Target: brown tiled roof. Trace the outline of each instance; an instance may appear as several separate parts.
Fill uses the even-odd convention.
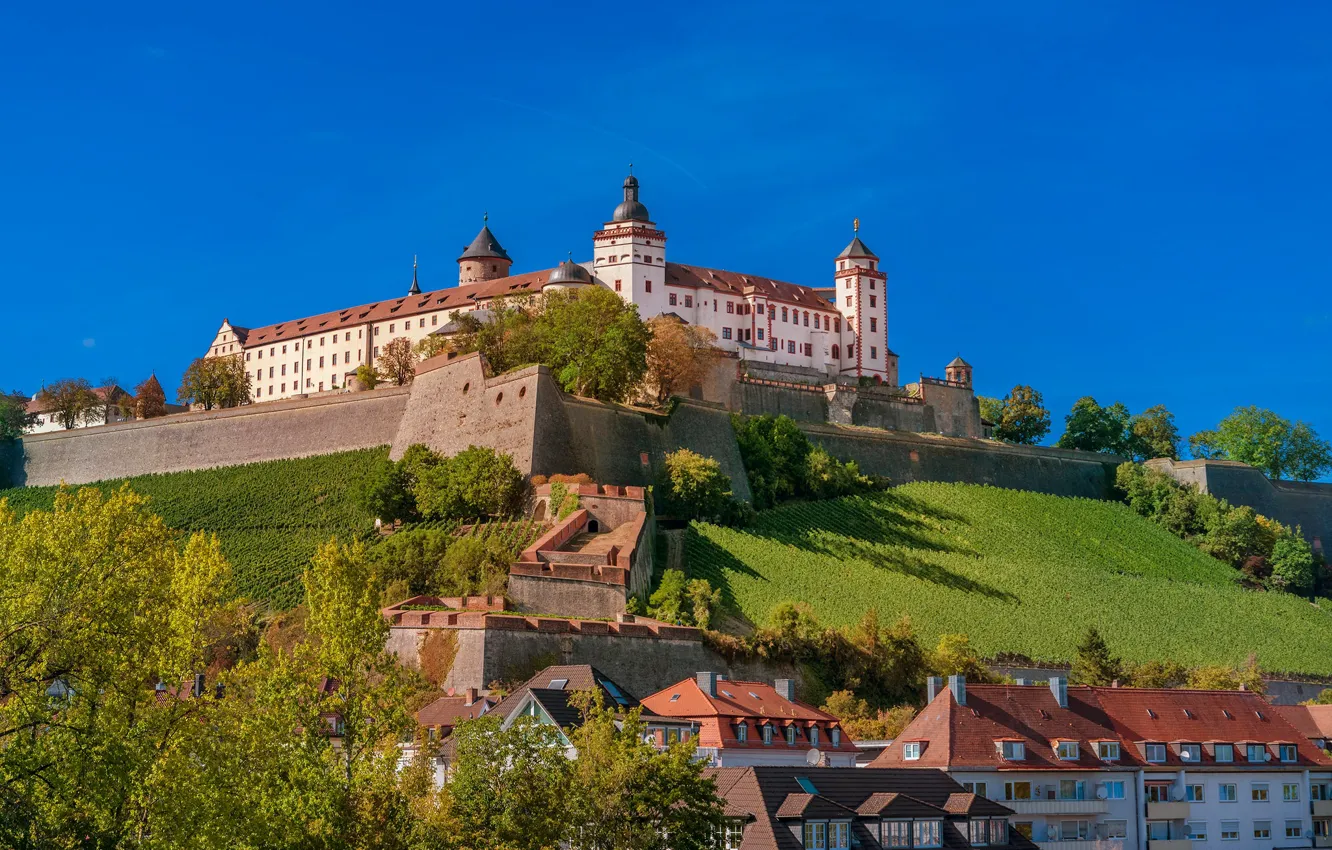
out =
[[[460,695],[441,696],[421,709],[416,714],[418,725],[425,727],[452,727],[462,720],[476,718],[494,706],[497,701],[489,697],[479,697],[468,706],[466,696]]]
[[[320,332],[346,329],[367,323],[406,318],[437,311],[467,310],[494,297],[538,293],[555,269],[544,269],[489,281],[443,288],[419,294],[393,298],[247,330],[235,325],[231,326],[243,348],[253,348]],[[759,276],[673,263],[666,263],[664,280],[668,285],[710,289],[738,297],[751,293],[786,303],[828,311],[834,309],[827,297],[836,291],[830,288],[813,288]]]
[[[745,826],[741,850],[801,850],[803,844],[794,832],[777,819],[816,816],[851,820],[853,846],[872,848],[878,846],[865,827],[880,820],[880,812],[889,807],[894,815],[944,820],[943,847],[964,848],[970,845],[962,831],[969,814],[1007,818],[1011,810],[990,800],[987,811],[955,812],[946,809],[950,801],[965,791],[943,771],[865,768],[758,767],[718,768],[707,771],[716,780],[719,795],[725,799],[727,816],[751,819]],[[1010,848],[1035,848],[1031,842],[1010,830]]]
[[[1104,767],[1093,744],[1105,740],[1120,742],[1119,766],[1148,767],[1143,743],[1262,742],[1271,745],[1298,740],[1298,765],[1332,765],[1332,763],[1256,693],[1240,691],[1068,687],[1067,709],[1060,707],[1048,686],[966,685],[966,705],[959,705],[949,689],[944,689],[872,763],[877,767],[980,767],[1000,769],[1085,770]],[[1176,747],[1168,747],[1165,765],[1198,768],[1212,764],[1212,750],[1204,746],[1201,762],[1182,762]],[[1021,741],[1025,747],[1024,759],[1018,763],[1002,760],[996,741]],[[1078,742],[1079,756],[1077,760],[1059,760],[1055,748],[1059,741]],[[925,741],[919,760],[904,761],[902,743]]]
[[[1285,705],[1273,707],[1285,720],[1303,736],[1310,739],[1332,740],[1332,705]]]

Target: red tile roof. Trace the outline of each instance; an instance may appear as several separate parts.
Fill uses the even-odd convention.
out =
[[[1185,765],[1195,769],[1212,765],[1212,747],[1202,747],[1202,762],[1182,762],[1177,747],[1167,746],[1166,762],[1146,762],[1143,743],[1259,742],[1271,745],[1298,740],[1298,766],[1332,764],[1259,696],[1250,692],[1068,687],[1068,708],[1061,708],[1047,686],[966,685],[966,705],[959,705],[948,688],[941,692],[873,763],[877,767],[980,767],[1029,770],[1096,769],[1106,765],[1096,754],[1095,741],[1108,740],[1120,742],[1120,766]],[[1025,748],[1023,761],[1002,760],[996,741],[1021,741]],[[1058,760],[1055,747],[1059,741],[1074,741],[1079,744],[1077,760]],[[925,741],[919,760],[905,761],[901,742]],[[1243,753],[1236,753],[1236,764],[1244,765]],[[1274,751],[1271,766],[1281,766]]]
[[[465,695],[441,696],[419,710],[416,715],[418,725],[424,727],[445,727],[450,729],[463,720],[476,718],[494,706],[498,701],[489,697],[478,697],[470,705],[466,704],[468,699]]]
[[[788,725],[803,731],[815,726],[823,727],[818,747],[822,751],[856,752],[857,748],[849,736],[842,734],[839,744],[834,747],[828,732],[839,725],[837,718],[809,705],[780,696],[773,685],[761,682],[717,680],[715,696],[707,694],[692,677],[642,699],[645,708],[659,715],[689,719],[699,724],[699,745],[705,747],[764,747],[757,723],[770,720],[777,728],[774,739],[779,741]],[[747,742],[741,743],[736,736],[735,725],[739,722],[750,724]],[[797,736],[796,748],[810,749],[808,732]]]
[[[402,319],[436,311],[469,310],[492,298],[507,295],[537,294],[555,269],[544,269],[484,282],[448,287],[419,294],[393,298],[246,330],[232,325],[243,348],[253,348],[325,331],[330,332],[374,322]],[[835,309],[823,293],[834,293],[833,289],[816,289],[786,282],[721,270],[666,263],[665,280],[668,285],[710,289],[739,297],[749,293],[775,300],[827,311]]]
[[[1293,706],[1272,706],[1275,710],[1303,736],[1310,739],[1332,740],[1332,705],[1295,705]]]

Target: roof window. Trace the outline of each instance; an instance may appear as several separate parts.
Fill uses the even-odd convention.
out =
[[[811,780],[805,777],[796,777],[796,781],[804,793],[818,794],[819,792]]]
[[[549,689],[562,690],[568,685],[568,679],[563,678],[551,680],[549,684]]]

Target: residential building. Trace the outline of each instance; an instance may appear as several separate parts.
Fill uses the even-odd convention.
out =
[[[1318,831],[1327,832],[1326,818],[1316,816],[1310,800],[1326,791],[1310,778],[1332,766],[1332,762],[1258,695],[1250,692],[1074,687],[1058,676],[1045,685],[968,685],[961,676],[930,680],[927,706],[874,763],[876,767],[941,768],[970,790],[1014,808],[1013,827],[1045,847],[1078,850],[1082,847],[1172,849],[1240,846],[1261,848],[1312,846]]]
[[[126,421],[132,417],[120,409],[120,402],[131,394],[116,384],[93,388],[98,401],[97,405],[72,422],[72,428],[80,428]],[[43,401],[40,393],[26,403],[26,412],[37,415],[34,424],[27,432],[34,434],[66,430],[66,424],[52,407]]]
[[[874,850],[885,848],[1033,848],[1031,840],[1009,828],[1008,818],[1013,812],[1008,806],[968,792],[943,771],[842,767],[752,766],[716,768],[710,772],[724,801],[727,822],[716,843],[723,850]]]
[[[699,672],[695,678],[686,679],[643,699],[643,706],[657,714],[685,719],[697,724],[699,753],[717,767],[761,765],[805,765],[812,759],[825,766],[854,767],[860,749],[842,731],[838,718],[795,699],[793,679],[778,679],[773,683],[732,681],[715,672]]]
[[[411,287],[401,296],[261,327],[241,327],[224,319],[207,350],[207,356],[241,355],[252,380],[253,399],[258,402],[345,388],[357,366],[373,362],[388,341],[403,336],[415,343],[447,328],[453,314],[483,309],[498,297],[528,299],[548,290],[569,290],[595,285],[610,289],[637,306],[645,319],[666,313],[714,332],[717,347],[751,361],[804,367],[831,376],[863,377],[898,386],[898,357],[888,346],[887,277],[876,254],[857,235],[834,258],[829,282],[814,288],[761,276],[667,262],[666,233],[653,222],[639,196],[639,180],[631,175],[623,183],[623,199],[607,222],[592,234],[592,260],[576,263],[571,260],[541,270],[511,274],[513,260],[486,224],[458,259],[458,284],[423,292],[414,264]]]
[[[1327,753],[1332,749],[1332,705],[1284,705],[1272,707],[1301,735],[1308,739],[1314,747]],[[1309,804],[1313,821],[1314,847],[1332,847],[1332,769],[1310,770],[1309,779],[1310,785]]]

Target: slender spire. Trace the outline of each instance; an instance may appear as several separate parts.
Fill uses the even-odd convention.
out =
[[[413,275],[411,287],[409,290],[409,295],[420,295],[421,291],[418,280],[418,267],[417,256],[414,254],[413,265]]]

